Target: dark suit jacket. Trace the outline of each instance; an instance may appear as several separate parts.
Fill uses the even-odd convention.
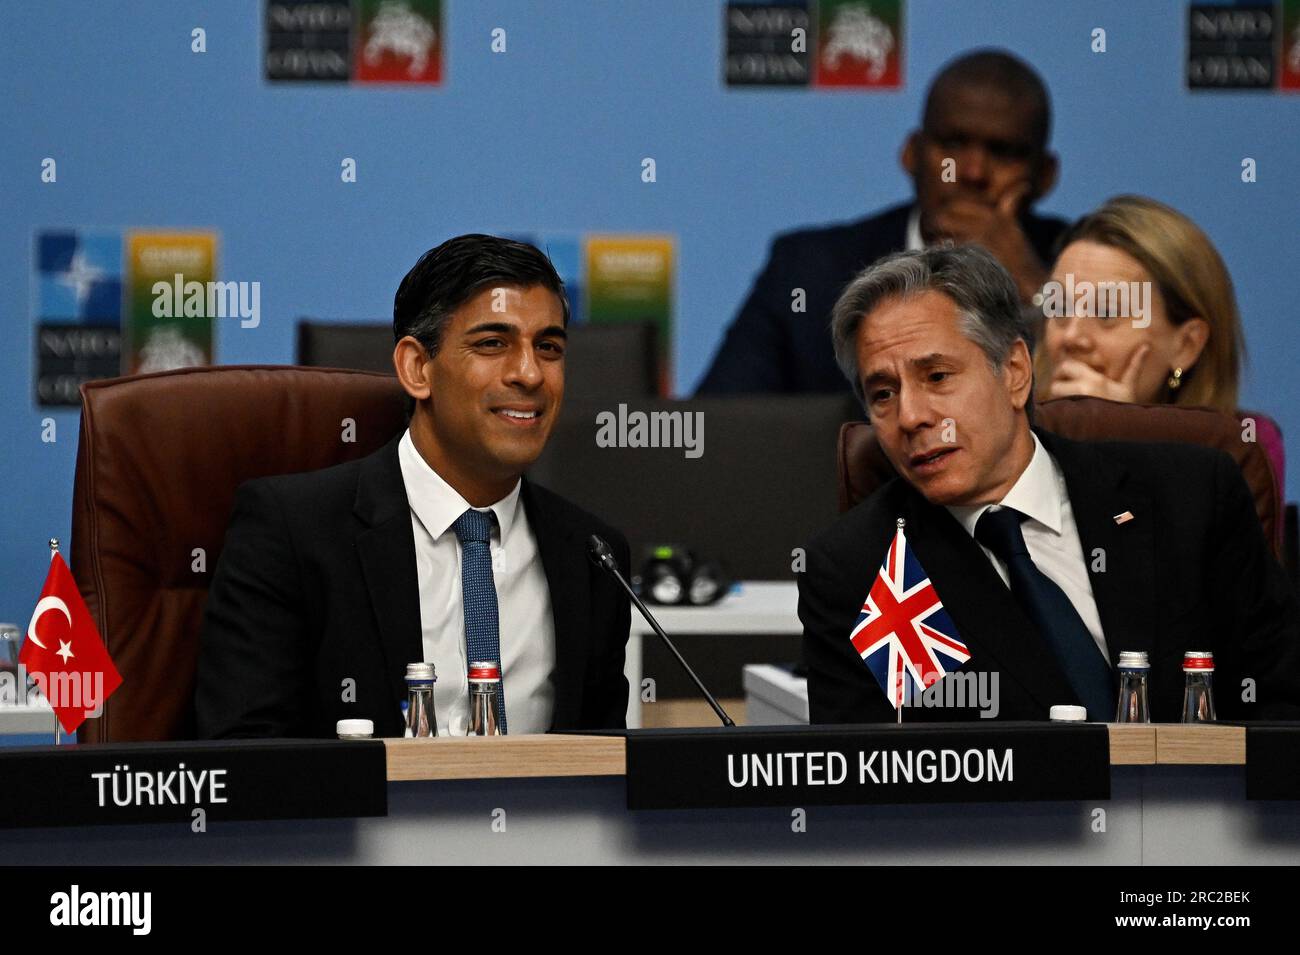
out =
[[[706,376],[697,389],[698,394],[834,392],[848,391],[850,386],[835,361],[829,329],[831,310],[844,288],[864,268],[887,254],[905,249],[907,219],[912,206],[908,203],[851,223],[784,233],[774,239],[768,260],[737,317],[732,322]],[[1068,224],[1063,220],[1029,215],[1023,222],[1027,235],[1043,262],[1050,262],[1054,244]],[[806,292],[805,312],[792,312],[792,291],[800,287]]]
[[[1154,722],[1177,722],[1181,716],[1184,651],[1213,650],[1216,707],[1220,719],[1300,718],[1300,621],[1294,593],[1266,542],[1247,487],[1234,461],[1224,453],[1189,445],[1076,442],[1038,430],[1040,439],[1062,468],[1112,665],[1122,650],[1146,650],[1150,656],[1149,699]],[[1044,720],[1052,704],[1078,702],[1048,645],[1038,636],[979,545],[945,508],[932,505],[899,477],[846,513],[809,546],[798,600],[809,679],[810,716],[813,723],[893,721],[895,714],[875,679],[850,643],[849,635],[902,516],[909,543],[972,655],[961,670],[999,672],[1000,719]],[[903,721],[977,719],[978,709],[907,709]],[[1242,680],[1254,679],[1256,703],[1243,702]],[[1120,525],[1113,519],[1127,510],[1135,517]]]
[[[373,719],[376,736],[402,736],[400,704],[406,697],[404,678],[407,663],[424,660],[411,515],[394,440],[376,453],[357,461],[319,471],[253,480],[240,487],[205,609],[195,704],[200,737],[333,737],[339,718]],[[535,535],[550,591],[556,643],[554,730],[624,728],[629,686],[622,672],[630,619],[629,601],[614,581],[588,561],[586,539],[592,533],[603,535],[623,569],[629,566],[628,544],[621,534],[564,499],[524,479],[520,497]],[[355,702],[343,702],[343,680],[355,680]]]

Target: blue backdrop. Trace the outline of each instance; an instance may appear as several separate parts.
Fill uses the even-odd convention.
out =
[[[200,227],[220,233],[219,278],[262,283],[262,322],[256,329],[217,320],[218,362],[292,362],[295,319],[304,314],[343,319],[386,317],[399,279],[422,251],[460,232],[666,232],[677,236],[675,387],[686,394],[695,386],[777,230],[856,216],[909,195],[896,153],[916,119],[926,83],[945,59],[976,45],[1004,45],[1036,64],[1050,85],[1056,116],[1053,144],[1062,156],[1062,182],[1041,208],[1074,217],[1116,192],[1138,191],[1168,202],[1198,220],[1222,251],[1236,282],[1251,356],[1242,405],[1267,410],[1291,437],[1300,434],[1300,389],[1292,372],[1297,311],[1293,291],[1300,255],[1296,183],[1300,96],[1277,93],[1191,94],[1183,86],[1186,2],[1060,4],[1026,0],[909,0],[905,9],[904,87],[890,92],[733,90],[722,85],[722,0],[490,2],[447,0],[445,85],[407,89],[265,83],[262,77],[263,1],[6,3],[1,16],[0,320],[3,324],[3,546],[0,550],[0,618],[25,625],[45,572],[46,538],[68,538],[78,414],[56,411],[57,442],[44,444],[33,391],[32,236],[44,227]],[[39,163],[57,158],[58,183],[41,184]],[[358,182],[340,182],[341,158],[357,159]],[[206,29],[208,53],[191,53],[190,30]],[[507,30],[508,53],[490,52],[490,31]],[[1106,28],[1108,52],[1091,53],[1090,31]],[[1240,182],[1242,158],[1257,160],[1258,182]],[[656,159],[658,182],[641,182],[641,159]],[[1300,497],[1300,468],[1292,464],[1287,497]]]

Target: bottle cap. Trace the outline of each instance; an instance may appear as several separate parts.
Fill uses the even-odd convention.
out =
[[[1212,652],[1200,651],[1187,651],[1184,656],[1183,665],[1183,671],[1200,671],[1211,672],[1215,669]]]
[[[1119,655],[1118,668],[1139,669],[1150,669],[1148,653],[1145,651],[1121,651]]]
[[[1051,705],[1049,712],[1050,720],[1056,722],[1084,722],[1087,718],[1087,712],[1085,707],[1077,705],[1062,705]]]
[[[405,678],[407,682],[436,682],[436,669],[434,663],[422,662],[408,663],[406,671]]]
[[[373,736],[374,728],[373,720],[368,719],[343,719],[336,722],[336,732],[339,738],[368,738]]]
[[[498,664],[492,661],[481,661],[479,662],[471,662],[468,667],[468,681],[473,682],[500,682],[500,672]]]

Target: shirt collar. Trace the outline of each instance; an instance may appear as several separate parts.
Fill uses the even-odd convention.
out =
[[[471,505],[430,466],[416,448],[409,427],[399,443],[399,462],[411,509],[433,539],[437,541]],[[517,481],[512,489],[505,497],[486,508],[476,510],[490,510],[495,513],[502,541],[508,534],[518,508],[521,482]]]
[[[1062,531],[1062,490],[1055,463],[1036,435],[1031,432],[1034,443],[1034,450],[1029,463],[1009,492],[998,504],[1013,508],[1057,534]],[[993,505],[953,506],[947,508],[973,537],[978,519]]]
[[[920,227],[920,210],[919,205],[915,205],[911,208],[907,221],[905,235],[905,251],[911,252],[923,250],[925,246]]]

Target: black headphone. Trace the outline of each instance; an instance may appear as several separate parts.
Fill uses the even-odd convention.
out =
[[[648,548],[636,583],[639,594],[645,602],[660,605],[682,605],[703,606],[716,603],[730,590],[731,581],[719,562],[699,559],[691,550],[675,545],[656,545]]]

